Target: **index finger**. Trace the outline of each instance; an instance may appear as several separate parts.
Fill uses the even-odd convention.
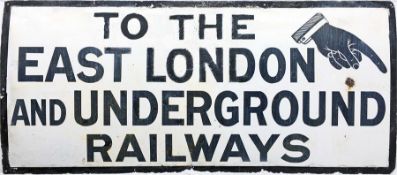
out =
[[[386,73],[387,71],[387,69],[385,65],[377,54],[365,43],[359,39],[358,39],[359,41],[356,46],[358,50],[359,51],[367,56],[377,67],[382,73]]]

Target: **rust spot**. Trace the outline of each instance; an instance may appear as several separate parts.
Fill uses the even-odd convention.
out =
[[[347,85],[350,90],[353,86],[354,88],[355,82],[352,78],[348,77],[349,78],[346,78],[345,84]]]

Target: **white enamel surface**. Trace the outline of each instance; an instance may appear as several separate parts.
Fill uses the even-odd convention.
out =
[[[140,8],[123,7],[113,8],[98,7],[94,8],[74,7],[13,7],[10,26],[7,79],[8,107],[8,122],[10,122],[16,99],[45,99],[60,98],[65,104],[67,109],[66,120],[61,126],[24,126],[21,121],[15,126],[9,126],[9,157],[11,165],[17,167],[59,167],[82,166],[157,166],[166,165],[211,166],[301,166],[328,167],[387,167],[389,150],[390,96],[390,58],[388,10],[372,8],[323,8],[297,9],[281,8],[277,9],[245,8]],[[161,126],[161,108],[155,122],[148,126],[132,126],[131,90],[148,90],[154,93],[160,102],[162,90],[201,90],[210,93],[213,99],[220,91],[231,90],[239,94],[239,99],[233,103],[224,103],[228,105],[238,105],[240,109],[240,123],[232,127],[221,126],[216,120],[211,106],[209,115],[212,126],[202,126],[200,119],[195,120],[195,126]],[[17,82],[18,58],[18,47],[25,46],[44,46],[44,54],[28,54],[28,59],[37,59],[39,67],[27,69],[28,74],[45,75],[55,46],[67,46],[75,75],[80,72],[93,73],[79,64],[76,56],[82,47],[93,46],[103,50],[104,47],[131,47],[131,53],[123,57],[122,83],[113,83],[113,61],[111,55],[105,55],[96,60],[104,66],[105,74],[101,81],[89,84],[83,82],[76,77],[77,82],[67,82],[64,75],[56,75],[54,82]],[[292,33],[317,12],[323,13],[331,24],[353,33],[371,46],[386,65],[388,72],[383,75],[368,58],[364,57],[358,70],[351,69],[338,71],[331,66],[328,60],[319,53],[313,41],[306,45],[297,44],[291,37]],[[228,83],[228,48],[241,47],[250,49],[255,56],[257,65],[261,54],[268,47],[278,47],[283,53],[288,63],[284,78],[279,83],[269,84],[262,79],[257,66],[253,79],[245,83]],[[278,91],[287,90],[294,92],[300,106],[298,118],[295,124],[289,127],[278,126],[272,118],[270,106],[264,112],[268,126],[258,126],[255,117],[251,126],[243,126],[242,121],[243,90],[263,91],[270,101]],[[346,99],[348,89],[345,84],[346,77],[354,78],[356,84],[352,91],[356,91],[356,118],[354,127],[349,127],[340,119],[341,124],[336,127],[331,126],[330,110],[331,106],[327,105],[327,117],[325,123],[318,127],[310,127],[303,124],[302,117],[302,91],[310,91],[313,102],[311,114],[316,116],[318,109],[315,101],[318,97],[318,91],[327,91],[327,104],[331,102],[331,91],[340,91]],[[99,107],[103,106],[103,90],[112,90],[117,99],[120,90],[128,90],[128,126],[121,126],[113,116],[110,126],[103,126],[103,111],[99,110],[98,124],[88,127],[79,126],[74,120],[73,107],[73,90],[82,90],[83,103],[89,106],[89,90],[99,90]],[[135,134],[146,159],[149,160],[148,134],[158,134],[158,162],[139,162],[134,158],[126,158],[124,162],[103,162],[96,153],[96,162],[86,162],[86,134],[107,134],[112,137],[113,146],[109,153],[115,161],[125,134]],[[153,47],[155,51],[155,72],[162,75],[166,73],[165,64],[169,51],[175,48],[187,48],[193,55],[194,66],[192,79],[185,83],[174,83],[167,77],[167,83],[146,83],[146,47]],[[385,117],[379,125],[372,127],[359,127],[360,101],[360,91],[376,91],[382,95],[386,103]],[[216,47],[222,47],[224,51],[224,83],[216,83],[208,70],[207,83],[198,83],[198,49],[201,47],[207,48],[213,56]],[[197,135],[203,133],[207,135],[218,134],[222,135],[212,162],[206,162],[202,154],[198,162],[191,162],[188,149],[183,135],[187,133]],[[315,48],[315,83],[308,83],[301,72],[298,75],[298,83],[290,83],[289,49],[296,46],[304,56],[308,47]],[[311,152],[310,158],[303,163],[288,163],[281,159],[282,154],[296,155],[283,148],[282,139],[291,133],[300,133],[306,135],[310,140],[304,144]],[[122,36],[120,28],[121,18],[130,13],[138,13],[145,16],[149,24],[149,29],[144,38],[137,40],[130,40]],[[243,162],[238,158],[231,158],[227,163],[219,161],[230,134],[241,134],[251,162]],[[256,33],[256,40],[231,40],[231,14],[255,14],[255,21],[244,21],[248,26],[247,33]],[[209,23],[214,23],[215,14],[223,13],[223,40],[217,40],[214,30],[206,30],[206,40],[198,40],[198,17],[199,13],[205,13]],[[268,154],[268,162],[259,162],[259,153],[248,135],[256,132],[265,141],[272,134],[280,134],[280,137]],[[165,162],[164,139],[165,133],[172,133],[174,138],[174,155],[187,155],[187,162]],[[169,21],[169,16],[177,14],[193,14],[195,19],[186,22],[185,41],[178,40],[177,21]],[[119,12],[119,18],[110,20],[110,39],[103,40],[103,19],[93,17],[94,12]],[[175,98],[171,102],[179,105],[180,111],[171,113],[172,118],[186,118],[185,98]],[[370,108],[369,114],[376,114],[376,108]],[[269,65],[277,65],[276,59],[269,61]],[[88,107],[83,109],[83,113],[88,115],[90,111]],[[184,62],[177,62],[178,67],[184,68]],[[277,67],[269,67],[269,72],[275,72]],[[287,104],[283,111],[290,111]],[[247,63],[239,63],[242,67]]]

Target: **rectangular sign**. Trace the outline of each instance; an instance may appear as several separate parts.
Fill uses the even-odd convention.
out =
[[[396,124],[396,55],[395,10],[392,2],[350,1],[346,2],[190,2],[72,1],[9,1],[5,3],[1,43],[1,129],[4,173],[99,173],[145,171],[177,171],[188,169],[211,171],[252,171],[333,173],[391,173],[395,168]]]

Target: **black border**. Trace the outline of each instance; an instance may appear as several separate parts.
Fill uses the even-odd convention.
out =
[[[290,1],[192,1],[6,1],[4,4],[4,10],[1,40],[0,81],[0,92],[1,140],[3,172],[7,174],[34,173],[32,174],[51,173],[57,174],[64,173],[116,173],[139,172],[177,172],[189,169],[200,171],[208,171],[213,172],[217,171],[232,172],[258,172],[263,170],[272,172],[297,173],[331,173],[338,172],[345,173],[390,174],[395,169],[396,159],[396,110],[397,106],[396,85],[396,58],[396,26],[395,9],[393,3],[388,1]],[[309,8],[316,7],[320,8],[331,7],[337,7],[341,8],[348,7],[375,8],[385,8],[389,9],[389,26],[391,73],[391,83],[390,134],[389,157],[389,167],[303,167],[281,166],[258,166],[248,167],[226,166],[166,166],[146,167],[142,166],[120,167],[12,167],[9,162],[8,149],[7,98],[6,88],[7,66],[8,45],[11,9],[12,6],[44,6],[81,7],[117,7],[121,6],[138,7],[142,6],[155,8],[170,7],[207,7],[211,8],[228,7],[244,7],[267,8]]]

